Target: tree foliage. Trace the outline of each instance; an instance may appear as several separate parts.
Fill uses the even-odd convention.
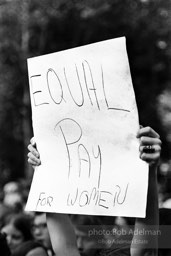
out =
[[[26,59],[30,57],[49,53],[108,39],[124,36],[127,38],[127,46],[132,76],[140,117],[140,122],[144,125],[151,125],[162,134],[164,145],[163,157],[168,158],[168,139],[165,135],[165,129],[163,125],[161,116],[158,111],[163,103],[159,100],[159,96],[166,90],[170,81],[171,37],[170,29],[171,21],[171,0],[125,0],[121,1],[117,0],[73,0],[69,1],[65,0],[0,0],[0,7],[0,87],[0,130],[1,134],[0,141],[0,169],[4,174],[5,179],[19,177],[25,174],[28,167],[26,163],[26,146],[32,134],[31,125],[31,118]]]

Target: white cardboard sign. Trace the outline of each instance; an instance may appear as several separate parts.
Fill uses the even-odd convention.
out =
[[[35,170],[27,203],[26,210],[37,211],[82,214],[141,217],[145,217],[147,189],[148,183],[148,165],[139,159],[139,140],[135,137],[139,127],[138,116],[126,49],[125,37],[109,40],[46,55],[28,59],[28,66],[34,135],[41,158],[41,165]]]

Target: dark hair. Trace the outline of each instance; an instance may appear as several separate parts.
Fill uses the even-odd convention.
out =
[[[75,225],[101,225],[102,223],[101,224],[101,219],[97,216],[83,215],[79,215],[71,214],[70,216],[71,222]]]
[[[159,211],[159,219],[160,225],[171,225],[171,209],[167,208],[160,208]]]
[[[0,232],[0,252],[1,252],[3,256],[10,256],[11,254],[11,253],[6,240],[6,235],[5,234],[1,234]]]
[[[32,218],[30,216],[23,213],[19,213],[15,214],[14,213],[12,214],[8,214],[5,219],[3,225],[3,227],[9,224],[9,223],[14,225],[14,227],[22,233],[24,238],[24,241],[27,241],[33,239],[32,230],[31,232],[32,222]]]
[[[44,212],[38,211],[40,212],[34,212],[34,216],[38,216],[43,215],[46,213]]]

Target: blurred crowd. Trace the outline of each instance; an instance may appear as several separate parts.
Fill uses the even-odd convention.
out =
[[[18,181],[11,181],[5,184],[1,193],[0,210],[0,254],[4,256],[50,256],[54,255],[46,222],[46,215],[42,212],[29,212],[25,211],[25,206],[29,191],[30,183],[23,180]],[[113,237],[122,239],[124,236],[124,240],[132,242],[131,241],[132,236],[126,237],[125,233],[119,231],[128,230],[134,226],[134,218],[112,217],[104,216],[69,215],[73,224],[77,240],[77,245],[81,255],[87,256],[96,255],[97,251],[103,247],[108,248],[114,240]],[[171,205],[169,202],[171,199],[167,194],[166,200],[162,201],[164,197],[159,188],[160,225],[163,227],[171,227]],[[160,248],[159,251],[159,256],[171,256],[171,248]],[[163,237],[168,237],[168,234],[160,234],[159,241],[159,247],[161,239],[161,247],[164,247],[162,241]],[[166,230],[162,228],[162,232],[170,232],[169,228]],[[112,245],[116,247],[116,244]],[[57,243],[61,241],[56,241]]]
[[[46,223],[46,218],[45,213],[38,212],[36,213],[32,212],[28,212],[24,211],[30,185],[24,181],[12,181],[7,183],[4,187],[1,195],[0,210],[0,228],[1,232],[0,247],[0,255],[3,251],[3,256],[9,255],[16,256],[49,256],[53,255],[53,252],[48,231]]]

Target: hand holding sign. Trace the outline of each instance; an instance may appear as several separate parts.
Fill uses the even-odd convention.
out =
[[[141,127],[138,132],[137,136],[140,140],[140,148],[139,146],[140,154],[140,158],[147,162],[151,165],[155,165],[158,164],[160,158],[161,144],[160,136],[152,129],[149,127]],[[32,138],[28,147],[29,152],[28,155],[28,161],[33,167],[38,166],[41,164],[40,156],[39,153],[36,148],[36,144],[34,140],[34,138]],[[86,203],[90,203],[90,200],[96,200],[96,204],[97,204],[99,197],[98,199],[99,194],[95,188],[94,188],[89,198],[86,193],[86,199],[87,197]],[[154,151],[150,153],[145,153],[144,149],[147,145],[147,144],[153,147]],[[74,202],[73,198],[71,199],[69,194],[68,200],[68,204],[72,204],[72,205],[76,202],[78,195],[78,187],[77,190],[77,194]],[[119,200],[120,194],[116,195],[115,194],[115,199]],[[87,175],[88,178],[90,175],[90,167]],[[100,198],[99,203],[103,203],[101,202],[105,200],[102,200],[101,195]],[[85,190],[83,194],[82,192],[82,198],[86,192]],[[82,160],[87,162],[87,160],[86,159],[82,159]],[[79,178],[81,175],[81,173],[79,173]],[[84,182],[85,182],[85,177],[83,178]],[[82,203],[80,199],[80,204]],[[99,183],[98,184],[97,188],[98,186],[99,188]],[[126,191],[128,188],[127,186]],[[99,182],[99,178],[98,181]]]
[[[148,178],[148,166],[139,159],[139,143],[136,136],[139,125],[138,116],[125,45],[125,38],[118,38],[39,57],[28,60],[30,89],[34,135],[41,157],[41,163],[34,175],[26,209],[50,212],[107,215],[119,215],[139,217],[145,216],[145,212]],[[140,186],[143,181],[144,187]],[[49,202],[48,198],[54,199]]]

